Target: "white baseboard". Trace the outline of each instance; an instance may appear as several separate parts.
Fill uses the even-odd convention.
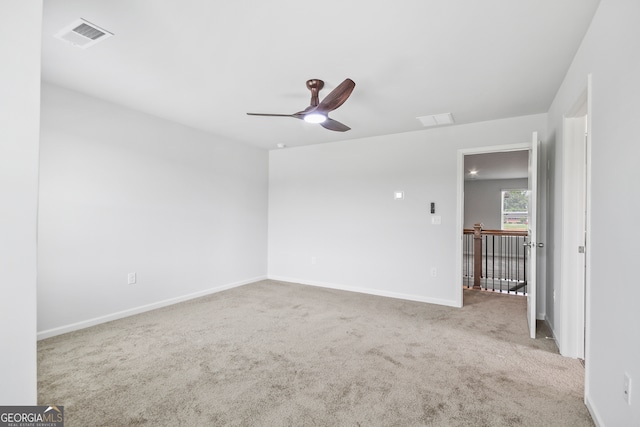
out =
[[[585,396],[585,404],[594,422],[594,424],[598,427],[604,426],[604,424],[601,419],[597,411],[591,402],[588,396]]]
[[[459,305],[456,301],[425,297],[409,294],[405,294],[368,288],[356,287],[336,284],[288,277],[269,275],[267,279],[300,284],[326,288],[366,294],[405,300],[421,302],[454,307],[459,307]]]
[[[164,307],[215,293],[267,279],[267,276],[261,276],[227,284],[185,295],[164,300],[106,315],[86,320],[63,326],[37,332],[37,339],[40,340],[47,338],[78,330],[141,313]]]
[[[554,327],[549,320],[548,315],[547,317],[546,315],[544,320],[549,328],[551,332],[552,337],[555,343],[558,348],[559,353],[564,357],[567,357],[574,358],[576,357],[569,356],[565,354],[563,354],[563,349],[562,347],[563,343],[558,340],[557,337],[556,332]]]
[[[545,315],[545,318],[543,319],[546,323],[548,327],[552,334],[553,339],[557,341],[555,331],[553,326],[549,320],[548,316]]]

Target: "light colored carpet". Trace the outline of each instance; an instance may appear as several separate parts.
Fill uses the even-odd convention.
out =
[[[194,300],[41,341],[38,347],[38,403],[64,405],[67,427],[102,426],[563,426],[593,426],[583,400],[583,369],[579,361],[560,357],[552,340],[528,338],[525,314],[526,298],[465,290],[465,308],[459,309],[273,281],[263,281]]]

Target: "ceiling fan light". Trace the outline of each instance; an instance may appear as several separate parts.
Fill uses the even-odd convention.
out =
[[[310,114],[305,115],[304,120],[309,123],[321,123],[327,120],[327,116],[319,113],[312,113]]]

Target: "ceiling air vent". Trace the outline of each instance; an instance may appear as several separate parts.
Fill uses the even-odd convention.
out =
[[[418,121],[419,119],[425,127],[439,126],[453,124],[454,122],[453,118],[451,113],[445,113],[441,114],[417,117]]]
[[[72,44],[80,48],[84,49],[93,45],[112,36],[113,34],[83,19],[78,19],[55,34],[55,37]]]

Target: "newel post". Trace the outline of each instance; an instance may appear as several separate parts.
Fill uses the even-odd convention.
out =
[[[473,289],[481,289],[482,265],[482,231],[483,223],[475,223],[474,226],[474,271],[473,273],[474,279]]]

